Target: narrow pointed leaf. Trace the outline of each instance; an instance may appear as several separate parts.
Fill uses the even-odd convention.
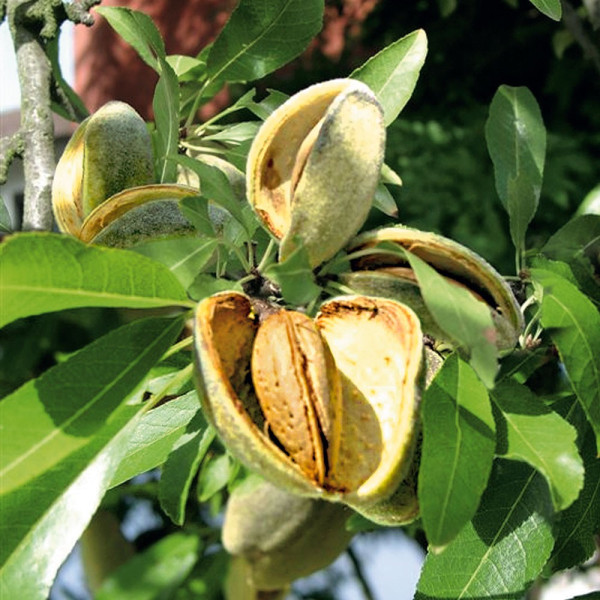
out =
[[[44,233],[18,233],[0,245],[0,327],[16,319],[38,314],[72,308],[97,306],[108,307],[153,308],[174,305],[189,306],[185,291],[168,268],[147,258],[126,250],[112,249],[86,245],[68,236]]]
[[[493,469],[489,484],[475,517],[440,554],[428,553],[417,588],[416,600],[450,599],[479,600],[490,596],[507,600],[522,598],[541,571],[551,553],[554,542],[551,523],[552,507],[547,486],[544,478],[522,462],[498,461]]]
[[[447,359],[426,391],[423,399],[422,416],[424,430],[418,489],[422,520],[429,544],[436,546],[442,546],[450,542],[471,519],[475,513],[491,471],[495,447],[495,426],[487,390],[467,364],[455,354]]]
[[[363,65],[351,73],[350,77],[366,83],[376,95],[384,110],[384,119],[386,126],[393,122],[409,100],[414,90],[427,53],[427,38],[424,30],[417,30],[387,46]]]
[[[215,436],[214,430],[206,424],[202,412],[198,411],[187,427],[185,432],[175,443],[163,467],[159,490],[159,499],[161,506],[168,516],[178,525],[182,525],[185,517],[185,507],[190,487],[199,467]]]
[[[208,75],[211,80],[238,81],[250,81],[258,79],[282,66],[300,54],[321,29],[324,9],[323,0],[240,0],[227,23],[213,44],[208,56],[207,65]]]
[[[179,114],[180,104],[178,79],[173,69],[164,58],[159,57],[160,77],[156,87],[153,102],[156,129],[155,136],[156,141],[154,149],[155,153],[157,181],[161,183],[174,183],[177,178],[177,164],[166,158],[178,152],[179,136]]]
[[[95,600],[156,600],[160,598],[171,598],[189,574],[199,557],[200,545],[199,536],[181,532],[177,532],[162,539],[131,559],[111,574],[98,591]]]
[[[1,483],[0,546],[0,596],[10,598],[45,599],[55,574],[94,513],[127,446],[129,432],[134,426],[143,405],[128,402],[127,397],[174,340],[182,328],[182,319],[143,319],[122,327],[99,339],[4,399],[1,404],[3,431],[0,441],[0,479]]]
[[[560,21],[562,14],[562,9],[560,0],[529,0],[540,12],[552,19],[556,21]]]
[[[205,239],[198,237],[185,236],[180,238],[151,241],[136,246],[134,251],[152,258],[166,265],[177,278],[183,287],[187,289],[192,283],[198,274],[202,272],[213,256],[218,244],[217,239]]]
[[[548,408],[525,386],[513,380],[508,379],[499,383],[491,393],[492,399],[497,409],[498,446],[497,453],[505,458],[524,461],[539,471],[547,480],[556,510],[563,510],[576,500],[583,485],[584,473],[583,464],[576,445],[576,429],[559,415]]]
[[[541,269],[531,269],[531,276],[541,298],[541,306],[542,310],[541,323],[548,331],[559,352],[560,357],[576,394],[596,435],[597,448],[600,448],[600,314],[591,301],[566,279],[553,272]]]
[[[539,107],[534,97],[526,87],[512,87],[504,85],[497,90],[490,106],[489,117],[486,124],[485,132],[488,149],[494,165],[496,188],[499,196],[509,215],[511,236],[514,244],[518,251],[525,250],[525,236],[527,228],[537,209],[542,183],[546,146],[546,133]]]
[[[597,456],[594,438],[591,434],[586,437],[582,450],[585,467],[585,479],[584,486],[577,500],[566,510],[559,515],[555,529],[556,543],[553,551],[552,564],[554,570],[561,570],[575,567],[587,561],[596,551],[595,537],[600,530],[600,476],[600,461]]]
[[[196,392],[190,392],[149,411],[142,416],[129,438],[125,454],[121,462],[111,478],[110,487],[114,487],[138,475],[148,471],[164,463],[176,442],[184,433],[188,424],[200,408]]]
[[[489,388],[493,387],[494,381],[498,368],[495,340],[496,333],[490,312],[486,305],[476,299],[466,290],[450,284],[430,266],[422,260],[409,252],[404,252],[417,278],[425,304],[439,327],[465,351],[469,357],[469,363],[485,385]]]
[[[152,20],[147,14],[127,8],[104,6],[95,8],[96,12],[106,19],[114,30],[128,43],[134,48],[143,61],[160,74],[160,66],[157,57],[166,58],[164,43],[157,28]]]

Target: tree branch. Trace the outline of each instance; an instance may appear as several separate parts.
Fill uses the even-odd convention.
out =
[[[23,158],[25,185],[22,230],[52,230],[53,218],[51,207],[51,189],[55,166],[53,117],[51,107],[53,85],[52,64],[47,52],[47,43],[58,35],[60,24],[67,18],[76,23],[93,24],[93,19],[88,11],[92,6],[99,4],[101,0],[82,0],[78,2],[64,3],[60,0],[1,0],[0,16],[7,15],[15,50],[21,95],[21,125],[19,134],[22,141],[21,153]],[[8,165],[14,156],[15,152],[7,154]]]
[[[5,184],[8,178],[8,170],[14,158],[21,158],[24,153],[24,142],[23,137],[20,131],[19,131],[11,136],[6,136],[0,139],[0,185]]]
[[[52,179],[55,167],[54,146],[54,129],[51,109],[50,90],[52,68],[45,52],[40,37],[27,28],[23,12],[27,3],[22,0],[7,0],[8,18],[15,49],[21,94],[21,127],[20,131],[23,141],[23,160],[25,184],[24,201],[23,230],[52,230],[53,218],[51,208],[51,193]]]

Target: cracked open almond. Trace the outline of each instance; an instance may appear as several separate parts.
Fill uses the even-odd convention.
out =
[[[198,386],[206,414],[233,455],[267,480],[293,493],[343,502],[370,516],[379,502],[387,500],[394,495],[411,469],[414,446],[418,431],[417,418],[423,351],[420,323],[412,310],[392,300],[354,295],[325,302],[315,320],[299,312],[282,310],[260,321],[248,296],[235,292],[227,292],[205,299],[198,305],[195,322],[195,340]],[[415,501],[414,497],[397,507],[394,517],[399,523],[409,514],[415,517]]]

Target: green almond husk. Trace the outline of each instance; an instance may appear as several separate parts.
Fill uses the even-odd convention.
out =
[[[423,299],[418,282],[403,256],[377,252],[377,245],[382,242],[391,242],[413,253],[433,267],[450,282],[469,289],[477,299],[488,304],[497,332],[497,345],[500,350],[509,350],[515,347],[524,326],[523,317],[513,292],[500,274],[483,258],[468,248],[448,238],[436,234],[400,226],[362,233],[355,238],[348,247],[349,253],[361,253],[360,257],[351,260],[352,271],[341,275],[340,280],[354,292],[395,299],[408,305],[416,312],[426,333],[437,339],[452,343],[429,312]]]

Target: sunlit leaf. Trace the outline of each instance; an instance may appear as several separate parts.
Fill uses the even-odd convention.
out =
[[[488,306],[479,301],[465,289],[450,284],[428,264],[410,252],[404,252],[417,278],[425,304],[439,327],[465,351],[469,358],[469,363],[487,388],[492,388],[498,368],[495,340],[495,329]]]
[[[166,160],[168,156],[176,154],[178,150],[179,138],[179,85],[177,76],[173,69],[163,57],[159,57],[160,77],[156,87],[153,102],[153,108],[156,129],[155,136],[154,152],[156,164],[157,181],[161,183],[171,183],[177,180],[177,164],[170,160]]]
[[[130,435],[125,453],[121,462],[114,473],[109,486],[113,487],[164,463],[173,447],[174,443],[179,439],[194,416],[200,409],[199,401],[195,392],[189,392],[145,413],[140,419]]]
[[[155,600],[172,597],[191,571],[199,557],[200,545],[200,538],[196,535],[179,532],[165,537],[128,561],[107,578],[95,596],[95,600]]]
[[[0,596],[7,598],[45,599],[55,574],[92,516],[110,482],[113,473],[126,451],[129,433],[134,427],[144,405],[126,402],[128,395],[176,338],[183,325],[182,319],[146,319],[136,321],[107,334],[7,397],[1,402],[3,434],[0,438],[1,484],[0,543]]]
[[[300,54],[321,29],[323,14],[323,0],[240,0],[227,23],[214,42],[207,59],[208,76],[213,80],[238,81],[250,81],[258,79],[282,66]]]
[[[376,189],[376,190],[373,202],[373,207],[390,217],[398,217],[398,209],[395,200],[385,185],[379,184]]]
[[[600,448],[600,314],[591,301],[570,282],[553,272],[541,269],[531,269],[531,276],[538,291],[542,307],[541,323],[548,332],[556,346],[572,386],[596,435],[596,443]]]
[[[22,317],[71,308],[95,306],[110,307],[153,308],[175,305],[190,306],[183,288],[168,268],[152,260],[129,251],[86,245],[68,236],[48,233],[19,233],[7,239],[0,246],[0,326]]]
[[[451,599],[478,600],[492,596],[506,600],[522,598],[539,574],[549,557],[554,543],[551,520],[552,506],[545,479],[525,464],[511,461],[497,461],[491,475],[490,481],[475,517],[440,554],[428,553],[417,588],[416,600]]]
[[[427,53],[427,36],[423,30],[417,30],[387,46],[363,65],[351,73],[350,77],[357,79],[367,84],[375,93],[384,110],[384,121],[387,126],[395,120],[410,98],[414,90]]]
[[[495,447],[495,426],[487,390],[469,366],[455,354],[446,360],[424,395],[422,413],[424,433],[418,487],[421,516],[428,541],[432,546],[442,546],[448,543],[473,517],[487,483],[492,466]]]
[[[135,49],[144,62],[160,73],[160,66],[157,57],[166,58],[164,43],[157,28],[152,20],[147,14],[127,8],[121,7],[102,6],[95,8],[95,12],[104,17],[120,36]]]
[[[576,446],[576,430],[559,415],[548,408],[527,387],[508,379],[497,384],[491,395],[497,410],[498,445],[497,453],[506,458],[524,461],[535,468],[546,477],[556,510],[564,509],[575,501],[583,485],[584,471],[582,461]]]
[[[182,525],[185,517],[185,507],[190,487],[200,464],[215,437],[215,433],[212,427],[208,427],[200,410],[189,423],[184,434],[176,441],[162,469],[162,474],[159,489],[159,499],[161,506],[168,516],[178,525]]]
[[[537,209],[542,183],[546,146],[546,133],[540,110],[535,98],[527,88],[501,85],[495,95],[490,106],[489,115],[485,128],[485,132],[488,149],[494,165],[496,188],[499,196],[509,215],[511,237],[516,248],[521,253],[525,248],[525,236],[527,228]]]
[[[200,474],[198,482],[198,498],[200,502],[204,502],[208,500],[215,494],[226,486],[230,480],[232,469],[232,461],[228,454],[223,454],[213,457],[205,464]]]

